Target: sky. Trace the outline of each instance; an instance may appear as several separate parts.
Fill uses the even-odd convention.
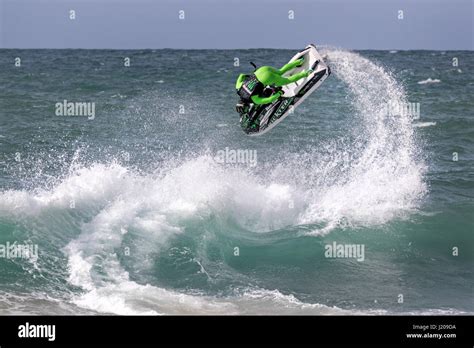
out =
[[[399,49],[472,50],[474,46],[473,36],[474,26],[474,0],[0,0],[0,48],[70,48],[147,49],[171,48],[188,49],[280,48],[297,49],[309,43],[351,49]],[[71,11],[75,11],[75,19],[70,19]]]

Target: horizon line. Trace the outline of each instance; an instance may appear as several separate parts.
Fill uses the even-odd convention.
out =
[[[294,48],[274,48],[270,47],[250,48],[173,48],[169,47],[159,48],[92,48],[74,48],[70,47],[60,48],[46,48],[42,47],[40,48],[30,47],[26,48],[14,47],[0,47],[0,50],[98,50],[134,51],[143,50],[148,50],[150,51],[161,50],[220,50],[224,51],[241,50],[300,50],[304,47]],[[316,49],[322,48],[326,48],[355,51],[438,51],[442,52],[455,51],[474,51],[472,48],[468,49],[465,48],[461,49],[440,49],[418,48],[410,49],[402,48],[404,49],[394,48],[387,49],[367,48],[348,48],[325,45],[318,45]]]

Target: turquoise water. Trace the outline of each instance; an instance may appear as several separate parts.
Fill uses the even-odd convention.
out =
[[[294,53],[286,50],[162,50],[150,51],[72,50],[0,50],[0,243],[38,244],[38,257],[0,259],[0,314],[361,314],[450,314],[473,313],[474,219],[474,143],[474,53],[465,51],[351,51],[323,49],[333,73],[292,115],[263,137],[247,137],[240,129],[234,107],[237,98],[233,87],[236,75],[249,70],[248,60],[261,65],[282,66]],[[96,103],[94,118],[55,115],[55,104],[63,101]],[[325,246],[331,243],[364,245],[364,260],[325,257]],[[217,161],[215,156],[226,149],[255,152],[257,162],[234,163]],[[420,104],[420,116],[387,113],[387,105]],[[131,67],[123,66],[125,56],[131,58]],[[21,67],[14,67],[15,57],[21,57]],[[240,58],[240,66],[234,66],[234,58]],[[459,66],[451,64],[456,56]]]

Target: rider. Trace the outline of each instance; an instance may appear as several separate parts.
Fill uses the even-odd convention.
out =
[[[288,77],[281,76],[288,71],[303,64],[304,58],[300,58],[283,66],[281,69],[276,69],[270,66],[263,66],[255,70],[253,74],[249,75],[244,74],[240,74],[237,80],[236,85],[237,92],[243,101],[247,103],[262,104],[266,104],[271,103],[278,99],[283,93],[281,89],[275,92],[270,96],[264,96],[262,93],[266,86],[280,87],[297,81],[310,75],[314,71],[310,69],[298,73]]]

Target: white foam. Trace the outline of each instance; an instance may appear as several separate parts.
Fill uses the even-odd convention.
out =
[[[34,192],[30,192],[19,190],[13,190],[5,191],[0,193],[0,213],[16,215],[36,215],[49,208],[67,208],[85,206],[92,207],[94,204],[106,201],[119,193],[122,185],[126,180],[130,180],[126,168],[116,164],[109,165],[97,164],[92,167],[88,168],[83,167],[76,170],[63,180],[52,190],[46,190],[40,189]]]
[[[422,128],[427,127],[434,126],[438,123],[434,122],[416,122],[418,123],[414,123],[413,126],[418,128]]]
[[[259,231],[284,226],[295,220],[296,210],[288,212],[288,203],[293,194],[291,186],[276,183],[260,184],[257,179],[244,170],[216,164],[211,156],[203,155],[174,167],[163,168],[156,174],[140,175],[130,172],[116,164],[109,165],[108,171],[102,164],[80,169],[64,180],[53,190],[36,195],[25,193],[15,195],[25,209],[29,209],[26,203],[32,201],[37,203],[39,212],[50,207],[65,207],[71,198],[77,200],[79,206],[88,202],[97,202],[95,215],[92,220],[81,227],[81,234],[67,244],[63,251],[68,255],[69,283],[82,288],[84,292],[72,299],[72,303],[87,309],[106,313],[127,314],[151,314],[176,313],[198,314],[202,313],[217,314],[239,313],[239,309],[225,300],[186,295],[152,286],[138,284],[132,281],[120,262],[117,251],[124,247],[123,239],[130,230],[140,231],[149,242],[141,246],[140,253],[147,254],[156,252],[171,237],[181,232],[180,222],[214,210],[231,215],[243,225],[255,228]]]
[[[438,79],[433,79],[429,78],[425,80],[418,81],[418,84],[430,84],[439,83],[442,81]]]
[[[173,314],[238,314],[237,307],[228,301],[209,298],[205,296],[193,296],[148,285],[140,285],[134,282],[126,281],[115,284],[109,284],[86,293],[73,299],[73,303],[81,307],[104,313],[110,313],[122,315],[150,315]]]

